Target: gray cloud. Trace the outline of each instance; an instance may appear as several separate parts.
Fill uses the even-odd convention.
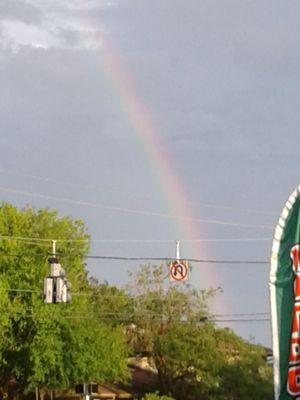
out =
[[[3,32],[16,42],[26,35],[26,40],[14,54],[8,49],[0,51],[0,132],[0,152],[1,168],[41,175],[81,184],[86,182],[93,189],[83,190],[61,184],[53,185],[1,174],[1,184],[27,190],[89,201],[102,201],[119,206],[169,212],[164,196],[168,196],[154,179],[163,173],[148,155],[144,131],[139,132],[132,122],[133,114],[144,112],[153,122],[151,133],[166,142],[157,152],[165,154],[185,196],[192,201],[279,212],[282,204],[299,179],[298,142],[300,120],[298,106],[300,100],[299,73],[300,68],[299,39],[300,2],[291,1],[288,6],[279,1],[233,1],[123,0],[111,7],[106,1],[97,7],[98,2],[36,0],[31,3],[37,5],[45,17],[39,25],[27,27],[24,20],[15,21]],[[84,216],[94,237],[125,237],[173,238],[181,233],[174,221],[133,217],[43,201],[32,198],[33,204],[59,207],[62,213],[72,213]],[[261,305],[267,308],[266,271],[249,271],[251,284],[244,293],[238,293],[235,269],[225,267],[216,270],[217,279],[225,286],[226,301],[238,312],[236,297],[252,311]],[[269,243],[257,243],[250,245],[215,245],[210,252],[216,258],[269,258]],[[194,215],[224,220],[273,225],[276,219],[262,213],[255,217],[250,213],[203,208],[193,207]],[[271,236],[273,232],[245,231],[199,224],[199,237],[213,237]],[[155,255],[172,253],[174,249],[142,246],[117,248],[107,243],[104,252]],[[213,286],[215,281],[196,269],[192,283]],[[269,333],[254,326],[246,328],[266,344]],[[256,303],[251,303],[251,294],[257,281],[261,283],[262,293]],[[121,282],[126,275],[124,271],[118,276],[109,270],[104,278]],[[117,85],[122,76],[133,90],[128,94]],[[22,205],[25,199],[6,196],[6,199]],[[133,199],[125,194],[144,195],[142,199]],[[44,32],[43,49],[37,48]],[[204,256],[199,246],[195,256]],[[244,269],[238,273],[242,280]],[[115,195],[106,189],[115,189]],[[108,64],[115,66],[109,71]]]
[[[85,15],[96,7],[102,9],[113,6],[111,2],[105,1],[101,2],[89,1],[83,3],[76,1],[46,1],[21,2],[14,0],[12,2],[6,1],[1,5],[0,14],[0,20],[2,16],[1,32],[2,40],[1,49],[10,48],[14,51],[18,51],[20,46],[27,45],[34,47],[50,48],[51,47],[60,48],[95,49],[101,47],[101,42],[97,36],[103,31],[103,25],[86,23]]]
[[[43,15],[41,9],[35,6],[27,1],[19,0],[2,0],[0,4],[0,20],[15,20],[20,21],[26,24],[30,24],[39,25],[41,24]]]

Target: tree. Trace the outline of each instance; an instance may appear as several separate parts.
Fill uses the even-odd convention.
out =
[[[123,331],[118,327],[106,326],[101,321],[90,318],[89,287],[84,259],[89,249],[86,228],[81,220],[74,220],[68,217],[59,217],[56,211],[46,210],[36,210],[30,207],[20,210],[10,204],[2,204],[0,208],[0,230],[2,234],[0,241],[0,310],[5,310],[0,315],[0,326],[2,337],[0,335],[0,383],[3,391],[11,398],[13,393],[31,391],[36,385],[51,388],[68,387],[76,382],[84,380],[108,380],[115,381],[127,379],[126,361],[127,348]],[[48,258],[51,251],[51,239],[58,239],[58,256],[64,267],[68,278],[72,283],[73,298],[71,304],[43,304],[43,279],[49,274]]]
[[[29,379],[31,389],[37,385],[54,389],[60,387],[66,388],[77,382],[105,381],[118,382],[127,378],[126,360],[127,356],[127,348],[124,334],[120,328],[113,329],[91,318],[87,319],[83,314],[81,321],[67,317],[61,319],[62,315],[45,319],[40,316],[35,321],[39,325],[38,332],[35,336],[30,346],[29,357],[32,364],[32,370]],[[52,311],[43,311],[44,315]]]
[[[166,285],[164,281],[165,273],[163,266],[152,267],[143,265],[137,274],[133,276],[133,284],[131,290],[134,296],[134,309],[133,320],[135,328],[131,331],[132,337],[131,343],[134,350],[140,354],[147,355],[157,370],[158,374],[160,392],[166,395],[170,393],[174,394],[178,382],[183,380],[188,383],[188,377],[197,374],[197,362],[203,357],[196,357],[207,344],[197,347],[195,341],[198,336],[201,343],[201,338],[197,332],[207,326],[204,322],[208,319],[207,300],[215,292],[211,290],[196,290],[187,285]]]
[[[164,395],[171,394],[174,398],[184,400],[194,399],[209,400],[217,399],[244,400],[254,398],[269,399],[272,391],[270,375],[264,359],[264,352],[261,347],[252,345],[239,338],[229,330],[217,328],[213,321],[213,317],[209,314],[207,305],[210,297],[215,294],[215,290],[196,290],[185,284],[166,285],[164,281],[165,273],[163,266],[143,266],[134,277],[131,291],[134,295],[134,312],[133,316],[134,326],[131,330],[131,343],[133,351],[138,354],[147,355],[151,364],[157,369],[160,393]],[[258,387],[254,382],[260,382]]]
[[[122,326],[125,328],[132,322],[133,304],[133,298],[124,290],[108,284],[107,282],[101,283],[93,277],[89,279],[89,283],[90,283],[88,292],[89,294],[88,299],[90,306],[91,313],[96,319],[109,326]]]
[[[144,396],[142,400],[174,400],[174,399],[168,396],[161,396],[157,393],[149,393]]]
[[[228,329],[216,329],[215,332],[218,351],[222,351],[223,356],[220,365],[220,382],[219,387],[216,391],[218,399],[231,399],[236,400],[241,399],[245,400],[260,399],[268,399],[272,398],[273,390],[273,379],[272,368],[266,364],[266,349],[261,346],[246,342]]]

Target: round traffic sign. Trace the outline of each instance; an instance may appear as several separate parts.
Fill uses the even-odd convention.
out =
[[[170,279],[171,279],[175,281],[182,281],[187,279],[188,269],[188,265],[182,262],[173,262],[170,267]]]

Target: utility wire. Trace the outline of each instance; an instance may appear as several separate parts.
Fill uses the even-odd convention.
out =
[[[255,238],[251,237],[249,238],[229,238],[201,239],[183,239],[179,241],[182,242],[248,242],[267,241],[271,241],[272,239],[271,237],[259,238]]]
[[[111,295],[113,294],[92,293],[72,292],[72,296],[83,296],[97,298],[102,298],[103,300],[116,299],[123,299],[126,294],[122,295],[121,294]],[[237,313],[230,313],[212,314],[216,317],[245,316],[251,316],[256,315],[254,316],[262,315],[260,316],[266,315],[270,315],[269,311],[264,312],[259,312]],[[43,294],[42,290],[10,288],[9,288],[3,290],[10,292],[32,293]],[[139,302],[139,298],[129,296],[128,299],[129,303],[135,304]],[[172,299],[168,298],[168,302],[172,304],[177,304],[177,299],[174,295]],[[151,297],[151,301],[158,300],[162,302],[164,300],[159,297]],[[190,305],[194,305],[191,302]],[[111,312],[114,313],[116,312]]]
[[[53,196],[43,194],[17,190],[13,188],[5,187],[0,186],[0,191],[24,196],[35,197],[51,200],[64,202],[70,204],[85,206],[113,211],[140,215],[153,216],[164,218],[189,221],[194,222],[213,224],[236,227],[257,229],[272,230],[272,231],[276,228],[273,226],[259,225],[245,224],[219,220],[195,218],[191,218],[163,213],[159,213],[150,211],[135,209],[111,206],[101,203],[97,203],[82,201],[72,200],[72,199]]]
[[[44,177],[36,175],[18,172],[1,169],[0,168],[0,172],[17,176],[25,177],[47,183],[52,183],[66,185],[73,187],[85,189],[89,189],[95,191],[95,189],[101,189],[103,192],[103,187],[100,188],[95,185],[89,185],[81,183],[76,183],[65,180],[56,179],[48,177]],[[105,193],[110,192],[108,193],[116,194],[121,195],[119,194],[125,195],[130,198],[141,199],[151,199],[150,197],[142,194],[141,195],[133,193],[125,193],[118,190],[113,189],[105,187]]]
[[[51,242],[54,240],[59,241],[63,241],[60,239],[52,239],[48,238],[30,237],[16,236],[10,235],[0,235],[0,239],[3,240],[22,241],[28,242],[29,241],[33,243],[40,242]],[[82,241],[88,241],[88,239],[82,239],[84,240],[79,240]],[[72,239],[70,241],[75,241],[77,240]],[[63,240],[65,241],[69,241],[69,240]]]
[[[213,322],[222,323],[226,323],[231,322],[229,323],[236,322],[269,322],[272,320],[269,318],[263,318],[259,319],[226,319],[218,320],[218,319]]]
[[[199,321],[200,322],[213,322],[218,323],[247,322],[245,323],[254,322],[270,322],[270,318],[265,318],[263,319],[230,319],[214,320],[216,319]],[[102,322],[104,318],[96,318],[92,316],[87,316],[87,317],[72,315],[74,316],[63,316],[64,319],[69,320],[73,320],[88,321],[86,320]],[[21,315],[19,316],[23,319],[32,319],[37,317],[34,315]],[[48,319],[44,317],[38,319],[38,322],[43,321],[49,321],[49,319],[54,317],[50,315]],[[117,318],[121,321],[128,321],[129,318],[125,317],[123,318]],[[190,322],[181,320],[183,321],[178,320],[177,323],[180,323],[185,324]],[[107,319],[109,318],[110,319],[112,317],[107,317]]]
[[[271,318],[257,318],[239,319],[241,318],[235,319],[214,319],[204,318],[199,320],[199,322],[212,322],[217,323],[240,322],[269,322]],[[77,319],[97,321],[101,322],[103,319],[106,320],[113,318],[109,315],[96,316],[90,315],[79,315],[74,314],[70,315],[63,315],[62,317],[65,319]],[[126,316],[119,316],[116,318],[120,321],[127,321],[137,316],[133,314]],[[18,315],[23,318],[37,318],[38,320],[42,320],[39,318],[33,314],[28,314],[22,315]],[[142,318],[149,319],[153,319],[153,315],[144,314]],[[176,322],[181,323],[189,323],[189,321],[181,320],[176,320]],[[45,320],[50,319],[52,316],[49,315],[48,318],[43,317],[42,319]]]
[[[93,255],[89,255],[84,258],[91,259],[113,260],[128,261],[174,261],[174,257],[135,257],[113,256],[103,256]],[[185,261],[197,263],[220,264],[257,264],[269,264],[269,261],[255,260],[220,260],[206,259],[188,258],[184,258]]]
[[[83,239],[54,239],[50,238],[30,237],[7,235],[0,235],[0,240],[8,240],[25,242],[31,244],[39,243],[40,242],[47,246],[54,240],[61,243],[81,243],[90,242],[97,243],[95,242],[104,243],[174,243],[177,239],[89,239],[91,238]],[[184,243],[197,242],[244,242],[269,241],[273,239],[271,237],[257,238],[249,237],[247,238],[218,238],[180,239],[180,242]]]
[[[68,181],[62,180],[30,174],[8,170],[0,169],[0,173],[10,174],[17,176],[27,177],[31,179],[42,181],[46,183],[55,183],[72,186],[78,188],[89,189],[94,190],[98,187],[94,185],[88,185],[80,183],[75,183]],[[277,216],[277,213],[273,212],[259,210],[255,210],[250,208],[238,208],[231,206],[208,203],[194,202],[188,202],[194,206],[201,206],[201,207],[218,209],[239,211],[263,215]],[[146,195],[141,194],[141,195],[133,193],[125,193],[118,190],[113,189],[109,188],[105,188],[105,192],[126,195],[126,197],[140,199],[149,199],[150,201],[151,197]],[[100,189],[103,190],[103,188]]]
[[[13,292],[30,293],[37,293],[42,294],[43,292],[39,290],[30,289],[26,289],[10,288],[5,288],[7,289],[2,289],[8,292]]]
[[[270,315],[270,312],[251,312],[247,313],[233,313],[217,314],[213,314],[216,318],[221,317],[241,316],[259,316]]]
[[[109,318],[115,317],[116,319],[123,320],[138,318],[142,317],[144,319],[145,317],[152,318],[157,318],[159,317],[164,318],[167,320],[172,320],[172,317],[167,317],[164,313],[147,312],[144,311],[140,312],[122,312],[117,313],[111,312],[102,312],[98,313],[94,312],[73,312],[69,314],[59,314],[64,318],[80,318],[84,319],[88,318],[94,320],[100,320],[104,318],[108,319]],[[214,314],[207,315],[209,316],[204,315],[196,319],[200,322],[233,322],[266,321],[270,321],[270,318],[221,318],[226,316],[226,314],[222,315],[221,313],[217,318]],[[32,312],[35,310],[27,308],[22,310],[28,311],[24,314],[20,313],[12,313],[9,315],[16,317],[21,317],[34,316],[39,320],[41,316],[36,313]],[[176,321],[188,323],[188,320],[181,320],[176,319]],[[240,314],[232,314],[232,317],[238,317]],[[51,318],[53,314],[46,316]],[[252,315],[258,315],[255,313],[251,314]]]
[[[95,259],[104,260],[127,261],[174,261],[174,257],[137,257],[115,256],[89,255],[81,255],[85,259]],[[222,259],[218,260],[210,259],[185,258],[184,258],[184,260],[190,262],[195,263],[218,264],[238,264],[249,265],[269,264],[269,261],[257,260],[228,260]],[[5,253],[4,256],[17,257],[21,258],[28,256],[25,254],[17,254]],[[72,257],[72,255],[68,255],[58,254],[58,258],[64,259]],[[50,256],[50,253],[47,255]]]
[[[222,210],[235,211],[245,212],[255,214],[273,216],[278,216],[278,213],[274,212],[265,211],[252,209],[250,208],[244,208],[229,206],[208,203],[190,202],[191,205],[207,208],[220,209]]]
[[[103,298],[103,300],[124,298],[125,294],[124,295],[120,294],[108,294],[96,293],[96,294],[92,292],[88,293],[77,292],[73,292],[71,296],[88,296],[92,297]],[[224,317],[230,317],[234,316],[237,317],[260,316],[270,315],[269,311],[264,312],[259,312],[237,313],[223,313],[209,314],[217,318]],[[3,290],[10,292],[31,293],[44,294],[41,290],[28,289],[24,288],[7,288]],[[101,312],[101,315],[105,314],[114,315],[123,315],[123,312],[107,311],[105,313]],[[133,305],[139,302],[139,298],[129,296],[127,301],[132,302]],[[168,302],[171,302],[173,305],[172,300],[177,305],[177,300],[174,295],[172,299],[168,298]],[[162,313],[156,312],[148,313],[148,314],[155,315],[163,315]],[[159,297],[152,297],[151,301],[155,300],[159,300],[164,301]],[[33,310],[33,307],[26,307],[22,309]],[[95,312],[95,315],[99,315],[99,313]]]

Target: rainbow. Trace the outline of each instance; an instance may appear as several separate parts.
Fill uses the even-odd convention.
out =
[[[158,171],[156,175],[157,184],[160,192],[165,200],[171,214],[182,218],[176,219],[179,233],[182,237],[174,238],[174,256],[175,254],[175,239],[198,239],[201,237],[199,229],[199,222],[193,221],[192,206],[179,174],[172,159],[172,155],[167,151],[168,147],[159,131],[158,127],[154,125],[150,112],[139,96],[135,87],[133,78],[126,70],[119,56],[105,38],[97,34],[96,42],[101,43],[101,50],[94,51],[97,60],[97,64],[105,75],[115,94],[118,98],[122,111],[127,117],[128,122],[132,127],[132,131],[142,148],[150,165]],[[183,256],[189,258],[198,257],[205,258],[207,251],[207,244],[205,249],[199,247],[199,242],[189,242],[187,245],[188,255],[185,248]],[[206,278],[213,278],[199,272],[199,267],[196,267],[193,273],[197,280],[201,275],[201,286],[212,285],[212,279]],[[213,275],[210,271],[208,275]]]

